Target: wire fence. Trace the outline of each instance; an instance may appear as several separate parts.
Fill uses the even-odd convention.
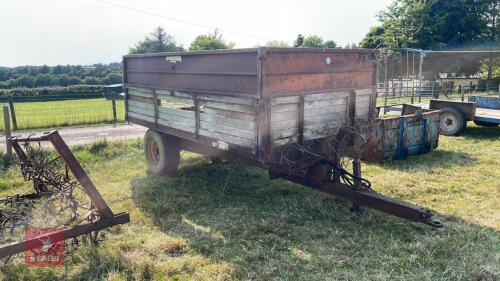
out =
[[[479,95],[500,95],[500,86],[498,74],[500,67],[500,51],[494,50],[433,51],[409,49],[382,50],[379,63],[377,92],[379,97],[377,101],[378,105],[389,105],[397,103],[414,103],[425,102],[431,99],[442,99],[468,101],[468,96]]]
[[[12,99],[4,101],[3,105],[8,107],[11,135],[24,135],[35,132],[42,132],[52,130],[59,130],[61,135],[70,145],[79,144],[85,144],[105,140],[121,140],[142,137],[145,130],[144,127],[127,124],[125,121],[125,107],[123,99],[103,98],[102,96],[98,98],[74,99],[62,99],[58,96],[49,97],[45,95],[42,100],[38,97],[22,97],[22,99]],[[4,115],[0,113],[0,149],[5,151],[5,124]]]
[[[468,96],[487,96],[496,95],[500,97],[500,84],[493,85],[489,88],[479,87],[476,85],[457,85],[443,84],[437,81],[424,81],[420,87],[419,81],[411,80],[405,81],[389,81],[387,88],[383,82],[378,84],[377,91],[378,96],[377,105],[389,105],[403,103],[410,103],[410,104],[427,102],[432,99],[440,99],[462,101],[468,101]]]
[[[54,100],[46,99],[44,101],[32,100],[34,101],[25,100],[21,102],[14,102],[9,104],[9,108],[11,112],[11,128],[19,130],[28,130],[44,128],[58,128],[70,126],[77,126],[103,124],[120,123],[125,122],[125,115],[124,102],[120,100],[115,101],[116,117],[116,121],[114,118],[112,101],[104,98],[83,99],[69,100],[58,100],[56,96]],[[4,131],[4,121],[2,116],[0,130]]]

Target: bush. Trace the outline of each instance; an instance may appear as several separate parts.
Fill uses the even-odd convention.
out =
[[[104,87],[99,85],[75,85],[77,86],[59,87],[51,87],[29,88],[0,89],[0,99],[3,100],[7,99],[11,94],[15,100],[21,100],[24,98],[32,100],[37,98],[37,97],[43,100],[44,97],[59,98],[63,99],[68,98],[88,98],[103,97]]]

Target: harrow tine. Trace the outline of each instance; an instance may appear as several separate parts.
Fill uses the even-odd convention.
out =
[[[0,199],[0,205],[11,208],[7,210],[0,209],[0,234],[9,231],[12,237],[16,228],[29,225],[33,214],[33,210],[45,211],[52,215],[53,219],[46,216],[43,221],[44,226],[56,222],[63,224],[64,230],[42,235],[22,242],[15,242],[0,248],[0,258],[8,257],[18,253],[40,247],[40,239],[51,238],[53,242],[77,237],[81,235],[94,233],[93,240],[97,240],[97,231],[119,224],[129,223],[130,219],[127,213],[114,214],[109,207],[57,131],[53,131],[38,135],[30,135],[25,138],[13,137],[9,139],[20,160],[22,174],[26,181],[33,181],[32,191]],[[42,148],[41,142],[50,142],[58,153],[57,157],[50,159],[51,154],[46,152]],[[83,193],[89,202],[83,203],[76,192]],[[64,161],[64,171],[59,171],[57,161]],[[38,210],[34,203],[41,203],[42,198],[44,201]],[[32,142],[38,142],[38,147],[31,146]],[[85,215],[80,214],[83,210],[87,211]],[[74,180],[69,176],[71,170]],[[70,218],[65,221],[65,216]],[[88,223],[80,224],[87,220]],[[67,228],[71,225],[75,227]]]

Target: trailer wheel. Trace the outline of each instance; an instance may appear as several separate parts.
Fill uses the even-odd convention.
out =
[[[169,175],[175,173],[179,165],[180,159],[180,149],[178,140],[175,137],[160,133],[152,129],[148,129],[145,134],[144,139],[144,152],[148,168],[148,174],[154,176]]]
[[[458,110],[454,108],[450,107],[441,108],[442,114],[441,112],[439,127],[440,134],[448,136],[456,136],[461,135],[464,131],[466,127],[466,120],[463,114]]]
[[[473,122],[477,125],[483,127],[496,127],[500,125],[496,123],[495,123],[480,121],[474,120]]]

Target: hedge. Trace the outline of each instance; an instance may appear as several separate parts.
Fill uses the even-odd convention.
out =
[[[60,99],[75,99],[94,98],[103,97],[104,90],[104,86],[100,85],[75,85],[77,86],[59,87],[51,87],[29,88],[22,88],[0,89],[0,100],[7,100],[11,96],[16,100],[20,101],[25,100],[44,100],[51,99],[49,100]]]

